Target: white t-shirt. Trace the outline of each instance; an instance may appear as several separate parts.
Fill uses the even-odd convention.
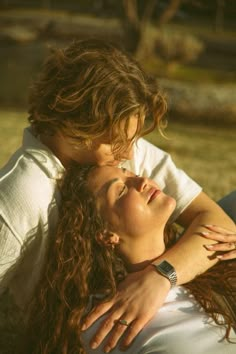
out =
[[[110,353],[117,354],[125,353],[128,354],[236,354],[236,334],[231,330],[231,339],[235,341],[235,344],[231,344],[226,341],[222,341],[225,332],[223,327],[216,325],[208,316],[186,289],[180,286],[170,290],[167,298],[163,306],[154,317],[144,328],[138,335],[131,346],[124,352],[116,348]],[[97,349],[90,349],[89,343],[105,316],[101,318],[92,326],[82,334],[82,340],[87,354],[104,354],[102,343]]]

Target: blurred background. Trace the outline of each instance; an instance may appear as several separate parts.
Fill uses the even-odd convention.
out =
[[[28,88],[36,76],[47,54],[53,46],[65,46],[74,38],[98,37],[117,43],[135,56],[144,68],[157,79],[168,100],[168,126],[166,130],[167,140],[157,132],[150,134],[147,139],[170,153],[175,163],[197,181],[211,197],[217,200],[225,194],[236,188],[236,4],[236,0],[66,0],[0,0],[0,138],[1,144],[0,167],[6,163],[10,155],[21,144],[22,130],[27,124],[27,106]]]

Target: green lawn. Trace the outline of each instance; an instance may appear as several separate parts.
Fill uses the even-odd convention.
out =
[[[180,123],[170,120],[166,133],[169,139],[165,139],[157,133],[152,133],[148,136],[148,140],[171,153],[173,159],[177,165],[203,186],[205,192],[209,194],[212,198],[217,199],[236,188],[236,160],[235,156],[236,150],[236,128],[221,128],[212,126],[194,125]],[[24,112],[10,111],[2,111],[0,113],[0,137],[1,145],[0,166],[4,165],[11,154],[20,145],[22,136],[22,130],[27,124],[26,115]]]
[[[7,161],[13,151],[14,152],[21,144],[22,136],[22,132],[25,126],[27,126],[27,120],[25,112],[20,111],[8,110],[0,110],[0,138],[1,144],[0,163],[0,167]]]

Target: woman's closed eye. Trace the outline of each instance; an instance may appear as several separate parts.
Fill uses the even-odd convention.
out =
[[[125,192],[127,187],[125,186],[127,185],[123,185],[119,190],[118,195],[118,200]]]

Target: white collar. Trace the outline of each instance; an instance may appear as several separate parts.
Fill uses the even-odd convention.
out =
[[[63,175],[65,171],[64,167],[60,161],[53,153],[50,149],[34,136],[30,127],[28,127],[24,130],[22,147],[24,151],[30,155],[41,167],[48,176],[50,178],[55,179],[59,179]]]

